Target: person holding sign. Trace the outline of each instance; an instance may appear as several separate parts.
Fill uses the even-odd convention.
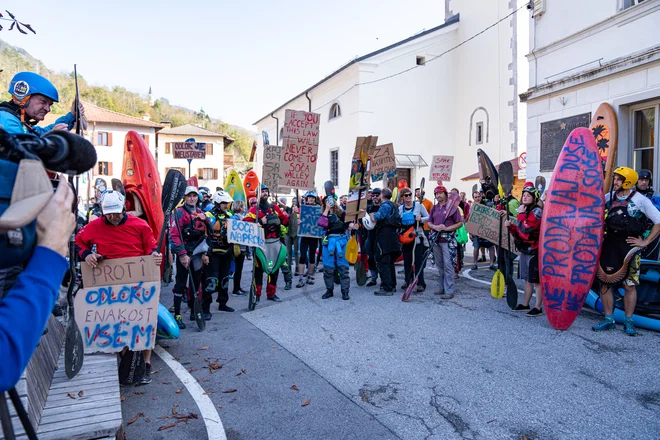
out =
[[[307,236],[301,236],[299,241],[301,250],[298,265],[298,271],[300,274],[300,278],[296,286],[297,288],[301,288],[306,284],[314,284],[314,278],[316,252],[319,245],[319,238]],[[316,195],[313,191],[308,191],[303,198],[305,205],[312,206],[317,205],[317,199]],[[305,268],[307,272],[305,274]]]
[[[238,245],[234,244],[234,255],[235,269],[233,277],[233,295],[244,296],[249,293],[241,288],[242,273],[247,251],[250,247],[243,245]],[[237,200],[232,203],[231,208],[232,213],[231,220],[241,221],[244,219],[246,210],[244,201]],[[238,246],[238,251],[236,250],[236,246]]]
[[[125,206],[125,198],[120,192],[111,190],[106,192],[102,200],[101,207],[103,216],[92,221],[87,225],[76,235],[75,243],[79,251],[80,259],[93,268],[97,266],[99,261],[104,258],[109,259],[125,258],[154,255],[154,262],[159,267],[162,261],[162,256],[157,250],[157,244],[152,230],[146,221],[126,213]],[[146,367],[144,375],[140,380],[143,385],[151,382],[151,366],[150,362],[151,350],[143,351]],[[94,245],[97,252],[93,252]]]
[[[197,188],[193,186],[188,186],[185,191],[184,204],[175,211],[172,222],[177,222],[179,227],[173,223],[170,227],[170,232],[173,252],[177,255],[177,268],[175,285],[173,289],[174,297],[174,314],[180,328],[185,328],[180,315],[181,304],[184,292],[186,292],[188,305],[191,313],[190,320],[195,321],[193,291],[195,295],[201,283],[202,267],[191,267],[194,286],[188,286],[189,279],[188,268],[194,251],[206,238],[209,221],[204,212],[197,206],[199,198]],[[208,258],[205,254],[202,258],[203,264],[208,264]],[[180,228],[182,236],[178,233]]]
[[[519,275],[525,282],[523,303],[516,306],[512,311],[527,312],[526,316],[533,317],[543,315],[542,306],[542,297],[540,284],[538,255],[542,210],[538,205],[540,194],[531,182],[527,182],[523,188],[522,203],[518,209],[517,223],[515,224],[507,220],[505,225],[514,238],[516,247],[520,252]],[[530,310],[531,297],[536,289],[536,298],[535,307]]]
[[[267,249],[260,253],[266,258],[267,255],[277,255],[282,245],[280,241],[281,235],[281,225],[287,226],[289,222],[289,217],[276,205],[269,203],[270,192],[268,186],[262,185],[261,190],[260,200],[258,205],[250,208],[243,221],[254,223],[260,222],[263,227],[267,246],[277,247],[278,252],[271,252]],[[268,276],[266,293],[267,299],[276,302],[282,301],[276,294],[276,288],[279,271],[279,266]],[[264,269],[262,260],[258,258],[255,270],[256,301],[259,302],[262,291]],[[261,251],[257,248],[254,255],[258,256]]]
[[[210,305],[213,293],[217,292],[218,311],[233,312],[233,308],[227,306],[228,298],[228,283],[235,247],[228,242],[227,233],[227,221],[232,214],[228,211],[228,204],[234,201],[225,191],[217,191],[212,197],[213,208],[206,213],[210,225],[208,238],[209,246],[208,254],[209,262],[205,270],[206,275],[205,296],[202,305],[202,311],[206,320],[207,315],[211,318]]]
[[[349,274],[349,264],[345,257],[345,248],[350,235],[350,230],[357,229],[357,225],[351,222],[347,232],[344,222],[345,212],[336,202],[338,197],[334,194],[327,197],[323,200],[323,205],[324,211],[318,222],[318,226],[322,227],[326,232],[322,242],[323,249],[322,256],[323,262],[324,282],[327,290],[321,299],[327,299],[333,296],[335,273],[339,271],[342,297],[343,300],[349,300],[350,279]],[[336,203],[328,203],[329,197],[333,197]]]

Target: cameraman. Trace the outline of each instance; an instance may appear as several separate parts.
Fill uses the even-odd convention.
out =
[[[0,392],[5,392],[14,386],[28,363],[41,337],[58,294],[59,288],[68,266],[65,256],[68,256],[68,242],[75,225],[75,218],[71,211],[74,196],[63,176],[60,176],[58,189],[37,216],[37,246],[26,268],[19,276],[15,284],[0,303],[0,352],[4,356],[3,366],[0,370]]]
[[[59,101],[58,92],[54,85],[46,78],[33,72],[19,72],[13,78],[7,92],[12,96],[12,100],[0,104],[0,124],[8,133],[17,134],[29,133],[36,135],[42,135],[52,130],[62,130],[69,131],[73,128],[75,119],[75,99],[69,113],[57,119],[54,124],[42,128],[35,125],[44,120],[46,115],[50,112],[52,104]],[[84,118],[84,107],[79,104],[81,118]]]

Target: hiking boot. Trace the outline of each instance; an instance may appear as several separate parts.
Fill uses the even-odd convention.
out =
[[[151,368],[150,364],[146,364],[145,369],[145,371],[143,377],[139,380],[139,384],[148,384],[152,382],[151,375]]]
[[[474,264],[471,269],[472,270],[478,270],[478,265],[476,264]]]
[[[313,285],[315,281],[313,277],[310,275],[308,275],[306,283],[310,285]]]
[[[477,262],[485,262],[486,260],[486,258],[484,257],[482,257],[478,259]]]
[[[247,260],[252,260],[252,256],[251,254],[247,254],[246,257]]]
[[[592,327],[592,330],[597,332],[606,331],[612,331],[616,329],[616,323],[615,323],[613,318],[609,317],[606,316],[603,321],[602,321],[598,324]]]
[[[212,316],[212,313],[210,312],[203,312],[202,314],[204,318],[205,321],[207,321],[211,320]]]
[[[326,290],[326,292],[322,297],[322,299],[327,299],[333,297],[333,291],[329,290]]]
[[[218,309],[219,311],[230,312],[234,312],[234,308],[230,307],[225,304],[226,305],[219,305]]]
[[[232,293],[234,294],[232,295],[243,296],[244,296],[248,294],[248,292],[240,288]]]
[[[530,311],[526,313],[526,316],[530,317],[534,317],[541,316],[544,314],[542,310],[535,307],[530,310]]]
[[[175,311],[175,306],[173,305],[167,310],[171,313],[174,313]]]
[[[493,271],[497,271],[497,265],[493,264],[494,265],[490,265],[489,268],[489,269]]]
[[[452,294],[443,294],[440,298],[445,300],[454,298],[454,295]]]
[[[531,310],[530,307],[531,306],[525,306],[521,304],[518,304],[514,309],[513,307],[512,311],[519,312],[527,312]]]
[[[272,301],[277,302],[282,302],[281,298],[280,298],[276,295],[271,296],[273,297],[269,297],[266,299]]]
[[[289,281],[287,282],[286,282],[284,290],[291,290],[292,288],[292,283],[293,282]],[[269,297],[268,299],[270,299]]]
[[[385,290],[381,288],[381,289],[375,292],[374,291],[374,295],[379,296],[391,296],[395,293],[392,291]]]
[[[297,284],[296,283],[296,288],[301,288],[305,286],[306,282],[304,278],[300,278]]]
[[[416,292],[419,293],[424,292],[426,287],[424,286],[420,286],[418,285],[416,289]]]
[[[366,285],[367,287],[371,287],[377,285],[377,282],[372,280],[370,280]]]
[[[196,319],[195,320],[195,316],[194,312],[191,312],[190,317],[190,321],[195,321]]]
[[[445,294],[444,291],[440,290],[436,291],[435,290],[434,295],[443,295]]]
[[[349,300],[350,298],[348,293],[342,293],[342,299],[345,300]]]
[[[408,286],[408,284],[404,284],[401,286],[401,290],[404,290],[405,291]]]
[[[260,301],[260,296],[256,296],[255,299],[255,303],[259,303]]]
[[[177,324],[179,329],[185,329],[186,327],[185,323],[183,323],[182,316],[180,315],[176,315],[175,318],[175,320]]]
[[[631,318],[625,318],[624,321],[622,330],[624,331],[626,335],[631,336],[638,336],[639,334],[635,328],[633,322]]]

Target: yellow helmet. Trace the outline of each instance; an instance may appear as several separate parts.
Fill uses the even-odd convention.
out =
[[[634,170],[628,167],[617,167],[613,172],[613,174],[617,174],[623,177],[624,180],[622,186],[623,189],[629,189],[633,187],[637,183],[638,179],[638,173]]]

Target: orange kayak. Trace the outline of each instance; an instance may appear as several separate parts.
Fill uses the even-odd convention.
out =
[[[153,157],[144,139],[136,131],[129,131],[125,138],[122,174],[122,181],[126,194],[127,211],[135,211],[142,213],[138,216],[148,222],[153,232],[157,241],[163,228],[164,216],[162,209],[162,186],[159,174]]]
[[[245,175],[243,183],[246,197],[249,202],[250,197],[255,197],[259,198],[258,193],[258,188],[259,180],[255,170],[251,170]]]

